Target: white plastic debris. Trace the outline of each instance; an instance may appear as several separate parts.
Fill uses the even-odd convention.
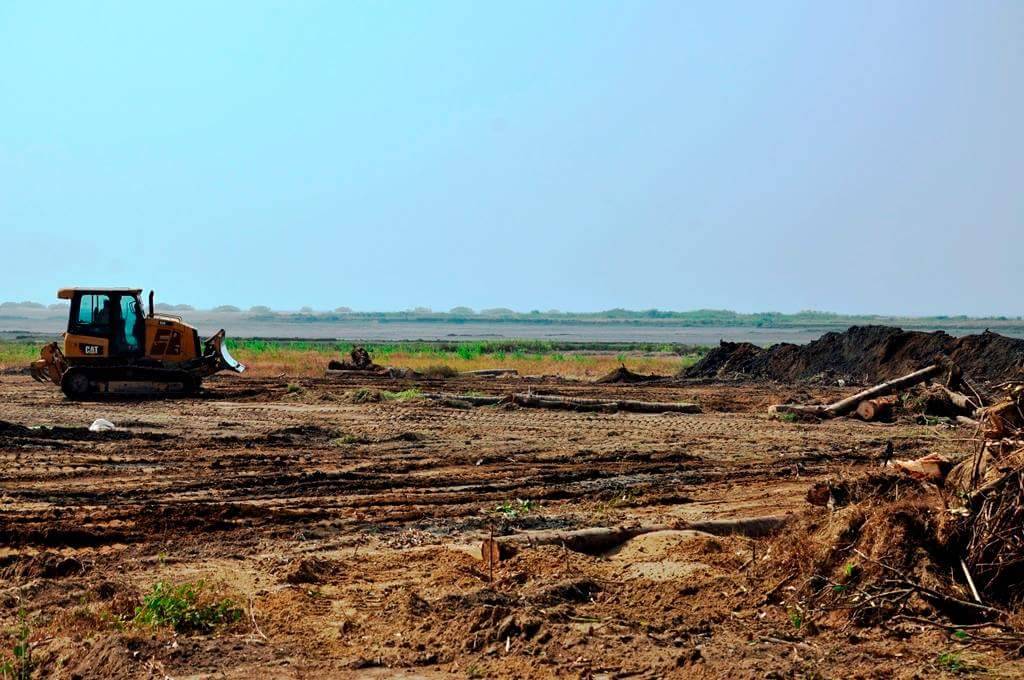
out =
[[[105,419],[100,418],[95,420],[89,427],[88,429],[93,432],[101,432],[111,430],[115,430],[116,426],[111,422]]]

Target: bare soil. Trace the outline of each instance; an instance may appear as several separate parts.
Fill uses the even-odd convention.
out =
[[[771,403],[837,397],[843,390],[758,384],[589,384],[550,379],[466,379],[415,382],[355,374],[329,379],[286,381],[228,377],[212,379],[202,398],[160,401],[76,403],[20,374],[0,376],[0,418],[14,425],[0,429],[0,626],[8,632],[26,612],[38,677],[224,678],[277,677],[927,677],[955,671],[943,652],[997,675],[1015,676],[1024,670],[1006,651],[957,644],[946,631],[925,626],[855,627],[840,619],[795,627],[783,587],[752,577],[751,561],[770,562],[769,543],[671,530],[640,537],[605,555],[591,556],[552,547],[528,549],[490,571],[478,558],[481,538],[515,531],[805,512],[807,488],[838,473],[871,470],[890,439],[900,459],[936,452],[955,458],[962,447],[963,430],[907,424],[870,424],[841,419],[810,425],[769,420],[764,410]],[[358,388],[499,394],[525,390],[587,397],[700,402],[700,415],[609,414],[499,407],[455,408],[424,400],[353,403],[350,393]],[[200,581],[245,607],[244,620],[210,634],[180,634],[125,622],[155,582]],[[120,426],[114,432],[90,433],[84,428],[101,416]]]

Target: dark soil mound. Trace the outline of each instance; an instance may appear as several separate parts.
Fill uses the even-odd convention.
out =
[[[928,333],[883,326],[854,326],[843,332],[830,332],[806,345],[782,343],[766,349],[747,343],[722,342],[695,365],[679,374],[685,378],[766,379],[784,382],[833,382],[840,379],[853,383],[872,383],[900,376],[922,367],[942,356],[947,356],[960,366],[967,377],[984,382],[994,382],[1024,375],[1024,340],[1011,338],[987,331],[983,334],[955,338],[941,331]]]
[[[658,379],[661,376],[651,376],[634,373],[623,365],[605,375],[597,379],[595,382],[600,384],[639,383]]]
[[[987,331],[981,334],[965,336],[958,339],[949,354],[953,362],[957,364],[968,378],[994,382],[1024,377],[1024,340],[1003,336],[997,333]]]

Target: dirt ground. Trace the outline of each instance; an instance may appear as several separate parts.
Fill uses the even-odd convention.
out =
[[[9,633],[24,610],[38,677],[228,678],[397,677],[928,677],[980,667],[995,675],[1018,676],[1023,668],[1001,651],[957,645],[944,631],[925,627],[859,628],[837,621],[795,628],[782,588],[752,579],[747,564],[773,558],[760,542],[676,530],[635,538],[607,555],[591,556],[554,547],[528,549],[490,571],[478,558],[481,538],[525,529],[572,528],[803,512],[808,486],[838,472],[869,469],[891,439],[900,458],[935,452],[956,456],[965,433],[952,427],[872,424],[843,419],[812,425],[768,420],[766,405],[789,400],[799,390],[774,384],[598,385],[551,380],[462,379],[416,383],[356,375],[303,381],[289,388],[283,380],[215,377],[202,398],[133,402],[69,402],[55,389],[20,375],[0,376],[0,419],[36,430],[0,429],[0,626]],[[424,400],[351,403],[348,395],[358,387],[499,394],[525,390],[581,396],[699,402],[704,414],[585,413],[502,407],[459,409]],[[129,622],[140,597],[158,582],[196,582],[242,605],[244,617],[208,634],[182,634]],[[119,425],[114,432],[91,433],[83,428],[101,416]],[[816,389],[802,398],[839,395],[840,389]],[[958,664],[942,662],[941,654],[956,649]]]

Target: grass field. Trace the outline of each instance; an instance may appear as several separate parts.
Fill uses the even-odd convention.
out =
[[[364,345],[377,364],[422,370],[438,366],[446,366],[458,371],[476,370],[490,368],[512,368],[525,375],[545,374],[581,378],[596,378],[623,364],[635,372],[671,375],[696,362],[704,351],[698,348],[667,345],[603,345],[592,343],[562,344],[545,341],[491,341],[487,342],[443,343],[414,342],[369,344]],[[353,345],[349,343],[332,343],[289,341],[241,340],[229,342],[230,352],[259,376],[285,375],[308,376],[322,375],[331,359],[346,358]]]
[[[0,341],[0,370],[25,367],[39,357],[40,348],[47,343],[41,342],[18,342]]]
[[[457,371],[491,368],[512,368],[525,375],[545,374],[581,378],[596,378],[623,364],[634,372],[671,375],[696,362],[703,352],[701,348],[678,345],[613,343],[557,343],[546,341],[511,341],[496,341],[452,343],[419,342],[364,344],[377,364],[422,370],[430,367],[447,366]],[[229,351],[256,376],[322,376],[330,360],[345,358],[354,345],[342,342],[281,341],[249,339],[228,341]],[[22,368],[38,357],[43,342],[0,341],[0,370]]]

